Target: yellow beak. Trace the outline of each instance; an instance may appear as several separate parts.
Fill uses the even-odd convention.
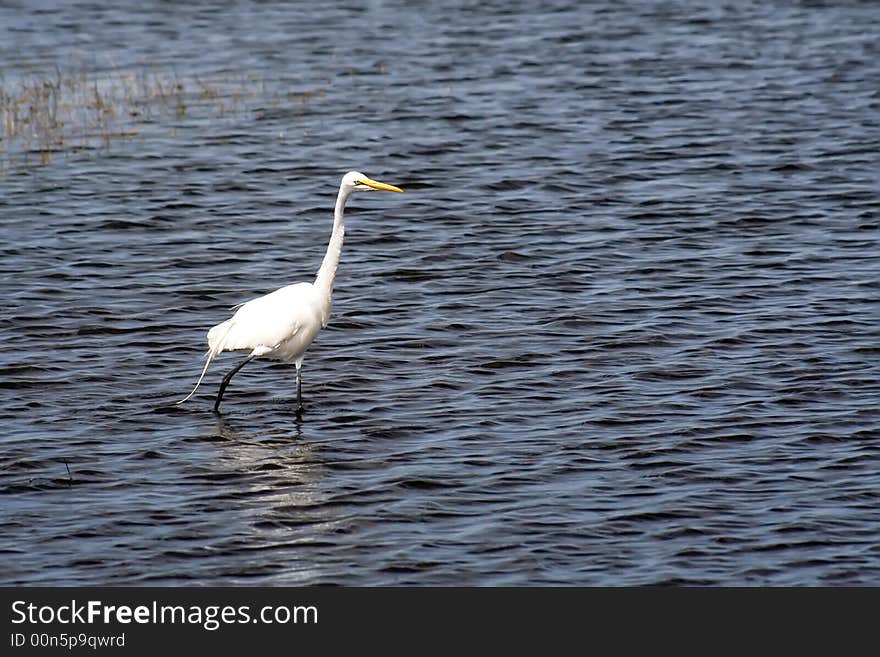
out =
[[[384,183],[367,178],[362,178],[358,183],[366,185],[374,189],[395,192],[402,193],[405,191],[394,186]]]

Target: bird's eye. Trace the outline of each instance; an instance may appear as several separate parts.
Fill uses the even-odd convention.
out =
[[[363,183],[359,180],[356,180],[352,183],[355,185],[360,185]]]

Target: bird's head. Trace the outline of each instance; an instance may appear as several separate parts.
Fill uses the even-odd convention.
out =
[[[374,180],[359,172],[355,171],[350,171],[342,179],[341,187],[347,191],[374,191],[378,190],[396,192],[403,192],[404,190],[394,186]]]

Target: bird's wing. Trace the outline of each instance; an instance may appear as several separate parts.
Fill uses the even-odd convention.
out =
[[[302,283],[281,288],[271,293],[244,303],[230,319],[212,328],[208,335],[209,346],[213,352],[243,350],[258,350],[257,356],[271,351],[284,341],[288,340],[313,321],[314,309],[314,289],[310,283]]]

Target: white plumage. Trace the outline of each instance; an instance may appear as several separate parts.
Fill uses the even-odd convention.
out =
[[[302,410],[301,391],[301,367],[305,352],[317,334],[329,321],[333,286],[344,237],[344,208],[350,194],[355,191],[381,190],[403,192],[399,188],[373,180],[358,172],[350,172],[342,178],[335,209],[333,230],[323,262],[314,283],[304,282],[286,286],[242,304],[231,318],[211,328],[207,335],[209,350],[204,368],[193,391],[178,404],[183,403],[194,395],[214,358],[224,351],[249,351],[248,357],[223,378],[213,409],[218,410],[224,392],[234,374],[253,358],[262,356],[287,362],[292,361],[296,364],[298,409]]]
[[[215,356],[223,351],[232,351],[252,349],[251,356],[269,356],[277,360],[288,361],[302,355],[320,329],[326,327],[329,315],[315,286],[310,283],[299,283],[281,288],[269,294],[252,300],[240,306],[232,318],[212,328],[208,333],[209,354]]]

